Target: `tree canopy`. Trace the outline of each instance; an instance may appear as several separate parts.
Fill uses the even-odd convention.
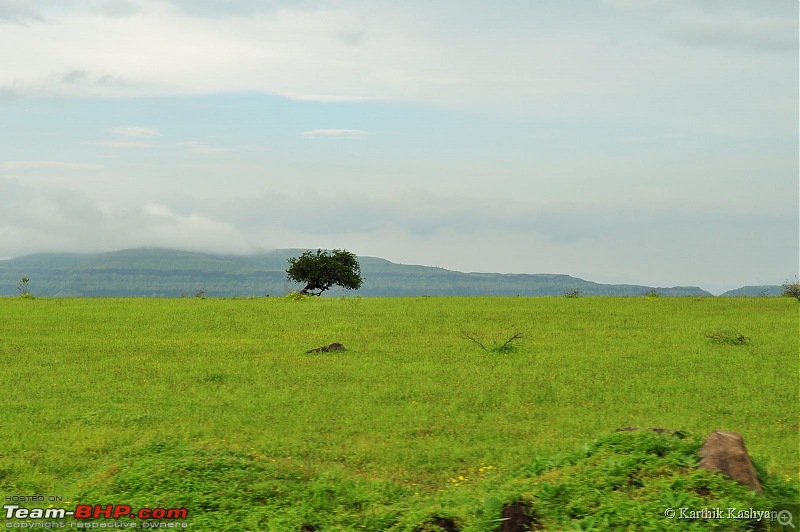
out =
[[[306,250],[300,257],[287,259],[290,265],[287,271],[287,276],[290,281],[306,284],[300,293],[319,296],[325,291],[336,285],[348,289],[357,289],[361,287],[363,280],[359,264],[355,255],[345,250],[335,249],[330,252],[319,249],[315,252]]]

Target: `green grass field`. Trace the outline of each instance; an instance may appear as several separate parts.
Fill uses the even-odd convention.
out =
[[[129,504],[135,507],[187,507],[193,530],[436,530],[435,518],[450,518],[463,530],[498,530],[501,506],[516,499],[533,502],[541,527],[558,530],[571,527],[681,529],[745,526],[746,522],[668,521],[662,516],[668,491],[685,504],[708,505],[707,490],[719,501],[769,505],[796,492],[798,481],[798,302],[788,298],[484,298],[310,299],[0,299],[0,383],[0,495],[56,494],[64,497],[66,509],[80,503]],[[690,461],[700,441],[715,428],[740,432],[769,487],[762,498],[693,470]],[[607,456],[592,499],[584,497],[574,478],[592,479],[592,457],[624,445],[668,446],[676,469],[667,475],[660,462],[644,468]],[[629,426],[678,428],[690,436],[685,440],[642,433],[609,436],[616,428]],[[627,467],[628,479],[640,473],[642,484],[604,495],[602,484]],[[347,352],[308,354],[304,351],[336,341],[345,344]],[[491,352],[517,331],[522,335],[510,352]],[[481,341],[489,352],[464,337],[464,332]],[[708,487],[689,491],[698,481]]]

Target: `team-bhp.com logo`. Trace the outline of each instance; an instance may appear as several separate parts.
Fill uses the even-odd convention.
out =
[[[80,504],[76,506],[74,511],[68,511],[62,508],[24,508],[14,504],[7,504],[3,506],[6,519],[63,519],[67,517],[71,517],[77,520],[106,518],[107,519],[120,519],[126,517],[132,519],[155,519],[159,520],[186,519],[188,514],[187,508],[156,508],[152,509],[146,508],[135,510],[129,505],[86,505]]]

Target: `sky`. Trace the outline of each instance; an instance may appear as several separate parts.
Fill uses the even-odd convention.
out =
[[[399,262],[467,271],[514,273],[563,273],[603,283],[699,286],[715,293],[745,285],[779,284],[798,275],[800,257],[798,99],[798,3],[794,0],[619,0],[459,1],[320,0],[0,0],[0,258],[39,252],[98,252],[148,246],[220,253],[250,253],[279,248],[338,248]]]

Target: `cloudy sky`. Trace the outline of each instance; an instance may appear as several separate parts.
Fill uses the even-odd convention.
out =
[[[107,251],[145,245],[236,254],[284,247],[339,248],[396,261],[468,271],[564,273],[600,282],[700,286],[716,293],[746,284],[778,284],[798,274],[798,3],[794,0],[403,1],[375,0],[0,0],[0,258],[44,251]]]

